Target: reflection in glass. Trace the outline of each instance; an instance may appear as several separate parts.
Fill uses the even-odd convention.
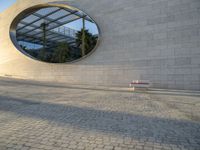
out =
[[[98,27],[92,19],[87,15],[83,12],[77,9],[68,8],[50,7],[42,8],[32,12],[19,21],[16,31],[16,38],[20,46],[24,52],[37,59],[43,61],[53,63],[61,63],[70,62],[79,59],[84,56],[90,53],[96,46],[99,35]]]

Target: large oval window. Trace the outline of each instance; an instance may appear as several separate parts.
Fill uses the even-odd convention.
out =
[[[93,51],[96,47],[98,42],[99,36],[99,30],[97,25],[94,20],[81,10],[61,4],[50,4],[46,5],[41,5],[29,8],[18,15],[14,20],[11,26],[11,38],[16,47],[22,52],[27,55],[34,59],[46,62],[53,63],[62,63],[71,62],[79,59],[86,56]]]

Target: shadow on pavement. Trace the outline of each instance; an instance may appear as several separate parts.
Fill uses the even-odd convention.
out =
[[[197,122],[176,120],[161,118],[150,117],[139,115],[130,114],[121,112],[115,112],[100,110],[96,110],[91,108],[83,107],[78,107],[66,105],[56,104],[50,103],[40,102],[33,100],[20,99],[9,97],[0,96],[0,111],[11,112],[16,114],[17,116],[34,118],[44,120],[55,123],[62,126],[68,125],[82,129],[88,131],[94,131],[112,134],[117,134],[121,136],[125,136],[140,140],[152,140],[157,143],[172,144],[181,144],[191,148],[192,147],[186,144],[192,141],[197,143],[194,146],[200,147],[200,123]]]

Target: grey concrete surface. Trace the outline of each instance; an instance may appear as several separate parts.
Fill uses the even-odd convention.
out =
[[[91,150],[199,150],[200,144],[200,97],[194,96],[190,96],[161,94],[152,94],[108,91],[104,91],[76,88],[69,88],[61,86],[55,86],[52,84],[40,82],[16,80],[0,79],[0,150]]]
[[[200,90],[200,10],[200,0],[108,0],[66,0],[65,3],[75,7],[79,8],[89,14],[98,24],[101,30],[101,41],[99,47],[90,57],[76,63],[60,65],[49,64],[38,62],[29,58],[18,52],[11,42],[9,36],[9,26],[15,16],[20,12],[28,7],[46,2],[55,1],[53,0],[18,0],[16,4],[4,12],[0,14],[0,72],[0,76],[7,76],[15,78],[31,79],[45,81],[58,81],[73,84],[104,85],[102,86],[127,86],[133,80],[148,80],[152,82],[152,87],[156,88],[175,89]]]

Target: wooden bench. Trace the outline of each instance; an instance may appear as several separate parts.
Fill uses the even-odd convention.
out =
[[[129,87],[134,89],[135,90],[147,90],[150,86],[150,82],[146,80],[135,80],[131,82],[129,86]]]

